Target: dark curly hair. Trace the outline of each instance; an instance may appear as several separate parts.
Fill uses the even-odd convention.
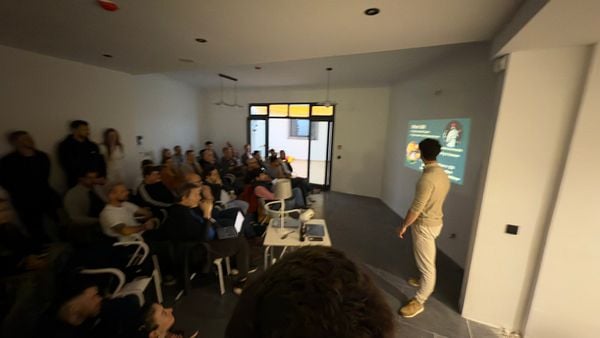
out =
[[[394,333],[394,315],[378,289],[367,275],[341,251],[326,247],[305,247],[288,254],[245,290],[227,328],[226,337],[335,337],[358,338],[383,338],[392,337]]]

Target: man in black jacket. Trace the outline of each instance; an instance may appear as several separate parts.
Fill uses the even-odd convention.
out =
[[[90,129],[87,121],[75,120],[70,124],[71,132],[59,145],[58,151],[59,155],[59,159],[67,177],[68,188],[70,188],[76,185],[78,181],[78,174],[86,169],[92,169],[98,172],[100,177],[106,177],[106,164],[104,158],[100,153],[98,146],[89,140]]]
[[[44,214],[56,219],[56,210],[60,205],[60,196],[49,186],[50,160],[46,154],[36,149],[33,139],[26,131],[15,131],[9,135],[8,141],[14,147],[14,151],[3,157],[0,161],[0,184],[8,191],[12,203],[21,221],[26,227],[31,237],[38,242],[48,242],[48,237],[43,226]]]
[[[169,208],[168,213],[168,218],[163,226],[168,238],[174,242],[188,242],[192,241],[205,242],[209,245],[210,255],[214,258],[235,256],[239,275],[238,279],[233,288],[234,293],[241,294],[243,286],[246,280],[249,269],[249,247],[245,238],[241,237],[219,240],[216,236],[216,232],[215,227],[219,225],[212,217],[212,210],[213,206],[212,201],[205,199],[201,199],[200,193],[201,187],[191,183],[187,183],[178,189],[177,194],[179,198],[178,202]],[[192,253],[192,264],[199,267],[202,262],[198,261],[204,255],[201,253],[196,254]]]

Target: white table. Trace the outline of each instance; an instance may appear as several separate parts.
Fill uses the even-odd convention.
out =
[[[282,228],[279,225],[279,219],[271,219],[267,228],[265,238],[263,244],[265,248],[264,253],[264,268],[267,269],[270,264],[276,260],[273,253],[273,247],[282,247],[283,249],[279,257],[280,258],[284,254],[288,247],[319,246],[324,246],[331,247],[331,242],[326,223],[324,219],[312,219],[306,224],[321,224],[324,228],[324,236],[321,241],[310,241],[306,237],[304,241],[300,241],[300,229]]]

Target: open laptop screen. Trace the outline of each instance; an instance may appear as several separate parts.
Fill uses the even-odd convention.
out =
[[[234,225],[235,229],[238,234],[241,232],[244,220],[245,219],[243,215],[239,210],[237,213],[237,214]]]

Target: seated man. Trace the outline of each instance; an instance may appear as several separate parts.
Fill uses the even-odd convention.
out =
[[[64,200],[65,209],[70,219],[74,224],[84,226],[98,224],[98,217],[105,204],[100,196],[98,196],[94,187],[100,183],[97,171],[92,169],[82,171],[79,176],[77,185],[67,191]]]
[[[296,187],[300,189],[305,202],[307,198],[310,191],[310,186],[307,179],[298,177],[292,177],[291,173],[286,172],[282,164],[281,160],[275,156],[270,156],[268,165],[266,167],[266,171],[272,178],[277,179],[282,178],[286,178],[290,179],[293,187],[296,188]]]
[[[275,194],[272,191],[272,181],[269,175],[262,171],[254,172],[255,177],[252,183],[254,187],[254,192],[257,197],[262,198],[267,202],[276,200]],[[286,210],[293,209],[302,208],[306,208],[302,194],[301,190],[298,188],[292,188],[292,196],[284,201]],[[273,209],[279,209],[278,206]]]
[[[199,176],[202,172],[202,168],[200,164],[198,162],[196,158],[193,150],[187,150],[185,154],[185,161],[181,167],[182,172],[185,174],[192,172],[198,174]]]
[[[201,151],[200,156],[201,154],[201,159],[199,162],[202,167],[202,170],[205,171],[205,168],[209,166],[214,167],[215,167],[220,170],[221,170],[220,165],[215,158],[214,151],[208,150],[209,149],[205,149]]]
[[[23,234],[16,223],[16,215],[7,199],[0,198],[0,277],[2,286],[0,296],[0,337],[25,337],[33,335],[33,325],[39,318],[40,314],[53,296],[56,283],[56,272],[62,268],[63,259],[67,253],[64,245],[56,244],[46,247],[42,247],[38,245],[29,237]]]
[[[175,197],[166,185],[163,184],[161,180],[161,168],[157,166],[147,166],[143,168],[143,182],[138,187],[137,194],[144,202],[147,206],[157,208],[167,208],[175,202]]]
[[[221,157],[221,162],[220,167],[223,174],[229,173],[236,174],[239,172],[239,166],[237,161],[234,157],[234,153],[232,147],[227,146],[222,149],[223,155],[222,159]]]
[[[206,242],[209,246],[210,253],[214,258],[235,256],[239,276],[234,285],[233,292],[240,295],[249,272],[249,247],[245,238],[241,237],[219,240],[216,236],[216,232],[215,227],[219,225],[212,216],[213,206],[212,200],[202,199],[200,193],[201,187],[190,183],[186,183],[178,189],[179,201],[168,209],[168,217],[164,225],[166,235],[171,241],[178,242],[186,242],[193,241]],[[191,264],[194,266],[200,266],[203,262],[200,261],[202,253],[196,255],[192,255],[192,260]]]
[[[394,336],[394,315],[371,278],[341,252],[331,248],[314,246],[301,248],[284,256],[279,262],[271,267],[260,277],[248,286],[237,305],[226,329],[225,337],[230,338],[289,337],[334,337],[357,338],[390,338]]]
[[[210,187],[214,202],[218,204],[221,203],[225,209],[235,208],[239,208],[245,216],[247,212],[248,208],[248,203],[244,201],[236,199],[234,194],[234,190],[232,186],[225,186],[218,171],[215,167],[207,167],[202,176],[203,183],[209,187]]]
[[[279,156],[283,169],[286,174],[292,175],[293,173],[293,168],[291,164],[288,160],[287,156],[284,150],[280,150],[280,156]]]
[[[152,218],[152,214],[148,209],[141,208],[134,204],[127,201],[129,194],[128,190],[123,183],[112,183],[107,190],[108,203],[100,214],[100,223],[104,234],[110,237],[116,238],[120,241],[127,241],[134,240],[139,237],[134,235],[154,228],[157,219]]]

